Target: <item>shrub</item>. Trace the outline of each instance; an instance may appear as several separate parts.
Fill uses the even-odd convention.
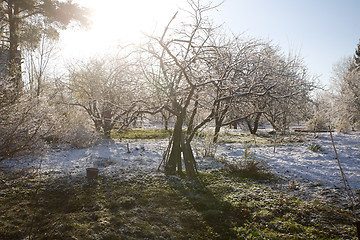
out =
[[[94,130],[92,124],[84,113],[73,107],[69,106],[63,106],[55,105],[50,107],[52,108],[51,121],[48,123],[47,128],[52,129],[45,137],[45,140],[49,143],[56,145],[62,144],[69,145],[76,148],[82,148],[91,146],[100,139],[100,134]]]
[[[268,172],[267,168],[264,161],[260,161],[255,158],[255,154],[251,151],[250,146],[246,146],[243,156],[243,158],[239,163],[235,164],[230,164],[228,167],[230,174],[235,175],[239,177],[245,178],[262,179],[268,179],[272,177],[272,174]]]
[[[41,102],[36,101],[29,96],[24,94],[24,95],[7,102],[8,96],[2,95],[1,91],[0,94],[0,160],[23,153],[29,153],[42,148],[43,144],[42,137],[46,133],[42,130],[47,120],[46,108],[44,109]]]
[[[1,94],[1,88],[0,91],[0,160],[22,154],[35,154],[40,152],[45,149],[46,144],[68,144],[74,147],[85,147],[90,145],[99,138],[89,123],[80,112],[74,111],[73,107],[51,103],[47,97],[34,97],[29,93],[24,93],[11,101],[6,102],[6,96]]]
[[[344,119],[341,119],[337,121],[336,124],[336,129],[340,132],[344,133],[348,132],[351,128],[351,125],[349,121]]]
[[[315,145],[310,145],[309,147],[309,151],[310,150],[313,152],[322,152],[323,150],[319,144],[313,144]]]
[[[306,124],[307,129],[313,131],[317,131],[326,130],[328,129],[327,125],[329,125],[325,119],[324,117],[317,113],[314,114],[314,115]]]
[[[207,157],[214,158],[217,150],[217,143],[214,143],[213,140],[214,136],[211,132],[207,131],[203,131],[199,133],[198,133],[195,145],[195,151],[198,156],[203,157]]]

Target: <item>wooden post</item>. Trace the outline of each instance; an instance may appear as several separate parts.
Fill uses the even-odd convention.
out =
[[[274,146],[273,151],[275,154],[276,150],[276,144],[277,138],[277,134],[275,131],[274,138]]]

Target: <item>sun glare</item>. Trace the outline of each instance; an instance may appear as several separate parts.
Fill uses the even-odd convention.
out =
[[[63,42],[64,54],[73,57],[85,57],[110,51],[120,43],[138,43],[144,35],[142,33],[151,33],[164,27],[184,1],[182,0],[102,0],[101,2],[94,0],[78,0],[75,2],[94,10],[91,18],[92,24],[89,30],[68,31],[63,34]]]

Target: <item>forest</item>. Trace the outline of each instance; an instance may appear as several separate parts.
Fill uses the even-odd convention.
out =
[[[300,55],[285,52],[271,41],[228,33],[222,26],[215,25],[207,13],[219,7],[204,1],[188,0],[188,12],[180,8],[157,33],[144,36],[146,40],[141,44],[121,44],[110,54],[72,61],[61,67],[55,60],[59,37],[62,30],[74,26],[85,28],[91,25],[89,10],[71,1],[49,0],[2,0],[0,7],[0,239],[353,239],[360,238],[360,41],[352,55],[334,64],[332,89],[325,89],[311,73]],[[187,18],[179,18],[180,12],[186,14]]]

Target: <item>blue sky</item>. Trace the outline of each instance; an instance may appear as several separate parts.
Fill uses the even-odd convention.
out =
[[[244,35],[270,40],[275,44],[280,46],[286,52],[291,51],[300,54],[303,58],[311,73],[318,76],[322,84],[329,85],[333,65],[345,57],[353,54],[360,38],[360,0],[245,0],[225,0],[224,3],[214,15],[217,21],[222,22],[234,33],[238,33],[245,32]]]
[[[333,65],[345,57],[353,55],[360,38],[360,0],[226,0],[211,16],[218,23],[223,23],[228,30],[236,34],[243,33],[247,36],[269,40],[280,47],[285,53],[289,52],[301,54],[311,74],[318,76],[323,85],[330,85],[330,80]],[[155,28],[163,28],[179,7],[185,6],[186,0],[103,0],[100,6],[98,0],[73,0],[80,4],[97,10],[92,31],[79,31],[75,32],[65,31],[62,35],[63,55],[85,56],[97,51],[104,51],[104,47],[116,45],[119,40],[139,38],[139,28],[150,32]],[[216,4],[222,0],[211,0]]]

